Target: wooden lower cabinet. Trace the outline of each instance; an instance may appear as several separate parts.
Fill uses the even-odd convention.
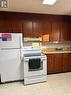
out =
[[[71,73],[71,52],[69,55],[69,70]]]
[[[64,53],[66,54],[62,54],[62,58],[63,66],[62,65],[63,68],[63,72],[71,72],[71,53]]]
[[[70,54],[63,54],[63,61],[62,59],[63,63],[63,72],[71,71],[70,70],[70,62],[71,58],[70,60]]]
[[[54,54],[54,67],[55,73],[59,73],[62,72],[62,54]]]
[[[67,53],[61,54],[63,53],[56,53],[58,54],[54,53],[56,54],[47,54],[47,74],[55,73],[66,72],[71,71],[71,53]]]
[[[54,70],[54,55],[50,54],[48,54],[47,57],[47,74],[52,73],[56,72]]]
[[[57,54],[59,53],[55,54],[48,54],[47,57],[48,61],[47,59],[47,71],[48,75],[50,73],[57,73],[62,72],[62,61],[61,57],[62,59],[62,54]]]

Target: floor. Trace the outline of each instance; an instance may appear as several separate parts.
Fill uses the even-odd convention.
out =
[[[35,84],[24,86],[23,81],[17,82],[8,83],[2,84],[0,86],[0,95],[71,95],[71,72],[67,73],[56,74],[48,75],[47,78],[47,82]]]

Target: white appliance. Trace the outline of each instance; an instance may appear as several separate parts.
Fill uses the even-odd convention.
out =
[[[20,33],[0,33],[0,72],[1,82],[13,81],[18,80],[22,80],[23,78],[23,65],[21,61],[21,49],[23,45],[22,44],[22,34]]]
[[[38,47],[34,47],[30,46],[31,47],[24,47],[22,51],[24,55],[23,59],[24,69],[24,84],[27,85],[25,84],[30,84],[40,82],[46,81],[47,79],[47,60],[46,55],[41,54],[41,52],[39,48]]]

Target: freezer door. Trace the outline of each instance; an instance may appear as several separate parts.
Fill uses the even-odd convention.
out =
[[[1,81],[4,82],[10,81],[19,80],[23,79],[23,65],[22,67],[23,63],[21,63],[20,58],[20,50],[18,49],[13,49],[11,50],[2,50],[0,53],[0,65],[1,69],[0,67],[1,71],[0,69],[1,75]]]
[[[4,49],[7,48],[20,48],[22,44],[22,34],[20,33],[0,33],[0,48]]]

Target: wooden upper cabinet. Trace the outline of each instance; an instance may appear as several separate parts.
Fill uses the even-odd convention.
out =
[[[10,33],[8,32],[13,33],[22,33],[22,22],[18,20],[10,19],[6,18],[8,19],[5,19],[1,21],[0,22],[0,32],[3,32]]]
[[[62,22],[61,32],[60,37],[60,41],[70,41],[70,34],[69,23],[67,22]]]
[[[12,32],[21,33],[22,33],[22,21],[17,19],[16,21],[14,18],[11,22],[12,26]]]
[[[70,31],[70,27],[68,22],[61,21],[59,22],[60,21],[54,22],[53,20],[52,25],[52,30],[51,37],[51,41],[63,41],[61,42],[66,41],[70,41],[70,34],[71,36]]]
[[[47,21],[43,20],[37,20],[39,21],[34,21],[33,24],[33,31],[36,36],[41,36],[47,34],[49,34],[51,31],[51,23]]]
[[[0,33],[5,31],[4,28],[5,27],[4,23],[4,19],[0,19]]]
[[[48,15],[40,14],[42,15],[38,14],[33,14],[29,13],[31,14],[25,13],[27,14],[23,13],[15,13],[9,12],[11,13],[7,12],[2,13],[4,12],[1,13],[0,11],[0,32],[17,32],[15,33],[20,32],[21,32],[25,35],[23,36],[30,37],[38,37],[44,35],[49,34],[49,41],[71,41],[71,17],[69,21],[69,16],[60,16]]]
[[[42,31],[43,29],[42,33],[43,35],[48,34],[50,34],[51,30],[51,22],[50,22],[46,20],[46,21],[41,22],[43,23],[42,26]]]
[[[41,37],[41,36],[46,34],[50,34],[51,30],[51,23],[47,22],[49,21],[37,20],[36,21],[34,20],[32,21],[24,21],[23,27],[24,35],[24,36],[35,37]]]
[[[71,42],[71,23],[69,23],[69,38]]]
[[[52,24],[52,28],[51,37],[51,41],[59,41],[60,39],[61,26],[61,23],[57,21],[58,22],[54,22],[53,20]]]
[[[38,21],[33,21],[33,35],[36,37],[41,37],[42,35],[42,31],[41,26],[42,26],[40,22]]]
[[[2,19],[1,21],[0,19],[0,32],[1,32],[5,33],[6,31],[6,33],[11,32],[12,32],[12,26],[11,21],[6,19]]]
[[[52,29],[51,26],[51,22],[47,20],[43,22],[42,28],[43,32],[42,30],[42,35],[47,35],[48,33],[49,37],[49,41],[51,41],[51,33]]]
[[[23,29],[24,37],[32,37],[33,35],[33,30],[32,21],[26,20],[28,21],[24,21],[23,25]]]

